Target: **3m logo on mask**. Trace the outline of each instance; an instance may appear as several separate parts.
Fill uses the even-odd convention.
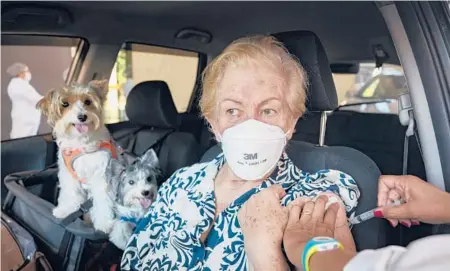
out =
[[[258,153],[244,153],[244,160],[248,160],[246,161],[253,160],[257,160],[258,158]]]

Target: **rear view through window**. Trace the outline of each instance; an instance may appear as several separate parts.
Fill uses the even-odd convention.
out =
[[[114,123],[124,121],[127,119],[125,112],[126,98],[133,87],[141,82],[152,80],[161,80],[166,82],[170,89],[176,107],[179,113],[186,112],[188,106],[191,99],[197,76],[199,58],[198,53],[182,50],[161,47],[141,44],[127,43],[119,53],[113,70],[110,79],[109,91],[105,108],[105,123]]]
[[[333,74],[334,79],[338,94],[340,110],[347,110],[368,113],[398,114],[398,108],[397,99],[399,95],[408,92],[407,84],[404,75],[403,70],[400,66],[384,64],[381,68],[376,68],[374,63],[361,63],[357,74]]]
[[[51,129],[44,118],[36,108],[36,104],[50,89],[64,85],[74,63],[75,56],[78,49],[82,47],[83,40],[75,38],[66,38],[42,36],[34,36],[2,35],[1,58],[1,139],[6,140],[34,136],[41,134],[50,133]]]

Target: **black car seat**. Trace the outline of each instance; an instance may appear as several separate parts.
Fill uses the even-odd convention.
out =
[[[198,144],[193,135],[189,133],[179,132],[178,118],[178,114],[168,86],[164,81],[146,81],[138,84],[131,90],[127,98],[126,113],[130,121],[107,125],[113,137],[125,150],[137,155],[142,155],[147,150],[152,147],[156,150],[164,176],[169,177],[172,173],[181,168],[198,162],[200,156]]]
[[[356,211],[356,215],[368,210],[377,206],[377,189],[380,172],[375,163],[366,155],[354,149],[346,147],[329,147],[322,144],[321,146],[305,142],[293,141],[291,140],[286,148],[289,156],[299,168],[309,172],[315,172],[321,169],[334,169],[342,171],[352,176],[356,181],[361,192],[361,196]],[[327,57],[320,41],[314,33],[306,31],[283,32],[274,36],[283,42],[292,55],[297,56],[308,74],[309,84],[307,108],[311,111],[323,112],[332,110],[337,107],[337,95]],[[358,250],[382,247],[388,245],[388,232],[391,227],[386,220],[379,219],[373,219],[354,226],[352,231]],[[209,160],[221,151],[218,146],[214,146],[203,155],[202,161]],[[322,114],[321,127],[309,127],[313,129],[322,130],[320,134],[324,134],[326,125],[326,114]]]
[[[382,173],[386,175],[397,175],[402,174],[404,149],[404,140],[407,127],[402,125],[399,120],[399,115],[387,114],[363,113],[343,110],[332,112],[327,118],[327,125],[325,137],[325,141],[328,146],[347,146],[358,150],[369,156],[377,165]],[[319,128],[321,115],[320,112],[309,112],[296,124],[296,132],[293,136],[292,140],[299,141],[304,141],[316,144],[319,144]],[[426,172],[416,135],[409,137],[409,145],[407,174],[414,175],[426,180]]]

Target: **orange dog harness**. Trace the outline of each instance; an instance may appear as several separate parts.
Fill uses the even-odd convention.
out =
[[[89,152],[82,148],[72,149],[64,149],[62,153],[63,158],[65,166],[66,166],[73,178],[84,184],[87,182],[83,179],[79,178],[75,171],[73,167],[75,160],[84,155],[85,154],[94,152],[99,151],[106,151],[110,153],[111,153],[112,158],[117,158],[117,153],[114,144],[110,141],[104,141],[99,144],[98,148],[94,151]]]

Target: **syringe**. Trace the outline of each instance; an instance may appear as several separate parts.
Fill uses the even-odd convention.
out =
[[[353,225],[355,225],[373,218],[374,217],[375,217],[374,213],[376,210],[380,208],[381,207],[378,207],[371,210],[365,212],[352,218],[349,222]],[[397,206],[405,202],[402,200],[397,200],[393,202],[395,203],[387,204],[390,206]]]

